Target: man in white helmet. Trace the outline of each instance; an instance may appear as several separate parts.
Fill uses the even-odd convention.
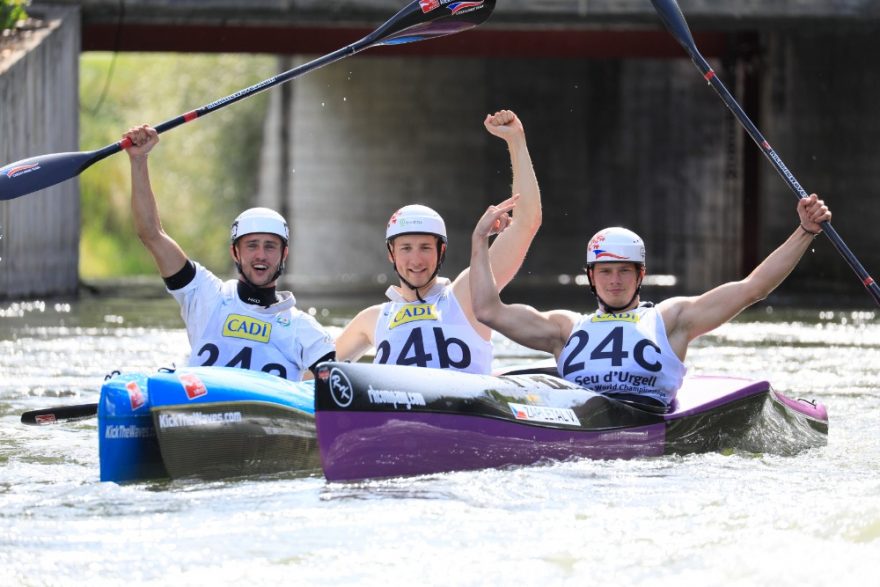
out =
[[[592,237],[587,248],[587,276],[599,306],[597,312],[585,316],[565,309],[541,312],[528,305],[502,303],[490,269],[487,241],[489,236],[505,229],[506,207],[490,207],[478,223],[472,236],[471,289],[474,312],[480,321],[522,345],[550,353],[556,358],[559,376],[582,386],[659,411],[670,409],[687,369],[683,363],[690,342],[730,320],[744,309],[768,296],[790,273],[821,230],[820,223],[831,219],[831,213],[821,200],[813,194],[799,201],[797,208],[800,223],[791,236],[743,280],[724,284],[698,296],[670,298],[656,305],[640,301],[639,292],[645,273],[645,248],[642,239],[630,230],[618,227],[606,228]]]
[[[158,132],[145,124],[129,130],[124,136],[133,142],[128,151],[131,167],[133,219],[139,238],[152,255],[169,292],[179,302],[192,350],[188,364],[235,367],[266,372],[291,380],[300,380],[319,363],[334,358],[333,340],[314,318],[296,309],[294,296],[288,291],[276,291],[276,283],[283,270],[289,251],[289,232],[287,223],[281,215],[267,208],[251,208],[240,214],[231,226],[230,253],[239,273],[238,279],[224,282],[204,267],[190,260],[177,243],[162,228],[148,173],[148,154],[159,141]]]
[[[377,349],[374,362],[450,369],[474,373],[490,374],[492,367],[491,330],[476,320],[470,302],[468,268],[451,281],[438,275],[448,245],[445,223],[437,212],[424,205],[409,205],[400,209],[391,216],[386,229],[387,256],[399,278],[399,285],[390,286],[386,293],[390,301],[369,307],[359,313],[336,339],[337,360],[356,360],[371,348]],[[502,289],[516,274],[541,223],[540,195],[527,146],[523,126],[517,116],[508,109],[485,117],[484,126],[489,133],[506,141],[510,153],[513,176],[512,191],[515,195],[502,205],[516,205],[515,217],[505,220],[511,227],[492,244],[490,265]]]

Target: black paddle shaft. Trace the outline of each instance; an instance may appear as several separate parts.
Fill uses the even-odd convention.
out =
[[[398,42],[409,42],[459,31],[470,26],[449,28],[429,26],[435,16],[427,17],[429,13],[421,9],[422,3],[417,0],[412,2],[381,26],[367,36],[345,47],[296,67],[196,109],[161,123],[154,127],[158,134],[172,129],[263,91],[376,45]],[[131,146],[130,140],[124,139],[102,150],[102,158]],[[494,0],[482,4],[488,10],[483,13],[470,12],[475,16],[487,17],[494,5]],[[466,24],[474,20],[463,15],[460,20]],[[438,12],[435,17],[441,17],[442,12]],[[485,19],[481,17],[477,24]],[[420,30],[413,31],[414,27]]]
[[[333,52],[239,91],[192,111],[168,120],[157,125],[154,129],[159,133],[164,132],[213,112],[234,103],[316,69],[339,60],[365,48],[362,44],[365,38],[358,42],[339,49]],[[112,146],[116,148],[113,153],[126,148],[132,145],[126,138]]]
[[[718,77],[704,57],[700,54],[684,17],[676,0],[651,0],[662,21],[671,34],[684,48],[700,72],[735,116],[787,184],[799,199],[806,198],[808,194],[769,143],[763,136]],[[821,222],[823,232],[859,278],[876,303],[880,307],[880,287],[843,241],[829,221]]]
[[[438,0],[414,0],[370,34],[354,43],[194,110],[156,125],[156,130],[161,133],[206,115],[226,106],[373,46],[403,44],[458,33],[477,26],[489,18],[497,0],[479,0],[442,3]],[[0,201],[12,199],[49,187],[76,176],[90,166],[132,145],[127,138],[94,151],[59,153],[28,158],[0,167]]]

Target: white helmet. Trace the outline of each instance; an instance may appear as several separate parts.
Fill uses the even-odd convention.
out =
[[[288,245],[289,237],[288,224],[280,214],[268,208],[260,207],[255,207],[242,212],[234,221],[231,228],[231,242],[233,243],[242,236],[255,233],[265,233],[277,235],[282,239],[284,245]]]
[[[427,206],[415,204],[402,207],[393,214],[389,220],[386,231],[386,242],[398,236],[406,234],[429,234],[437,236],[446,244],[447,238],[445,224],[441,216],[435,211]]]
[[[596,263],[611,262],[632,262],[645,265],[645,248],[643,240],[635,233],[622,227],[610,227],[599,231],[590,240],[587,249],[587,266],[591,266]]]

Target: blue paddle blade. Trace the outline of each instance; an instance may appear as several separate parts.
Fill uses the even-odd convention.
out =
[[[415,42],[458,33],[477,26],[488,19],[494,9],[496,0],[419,0],[411,3],[374,32],[364,39],[366,46],[393,45]]]
[[[651,0],[654,7],[667,29],[672,35],[686,50],[693,58],[698,53],[693,37],[682,12],[676,0]]]
[[[98,150],[89,152],[72,152],[51,154],[33,157],[12,163],[0,168],[0,200],[10,200],[57,184],[76,176],[93,163],[101,158]]]

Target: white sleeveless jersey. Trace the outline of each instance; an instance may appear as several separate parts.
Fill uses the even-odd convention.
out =
[[[607,394],[622,393],[646,396],[670,405],[681,385],[687,369],[672,349],[668,341],[664,322],[658,310],[654,306],[643,305],[633,310],[614,314],[599,312],[582,317],[575,326],[557,361],[558,371],[561,377],[589,389]]]
[[[295,299],[290,292],[277,292],[282,299],[268,308],[243,303],[237,294],[237,280],[224,282],[196,262],[196,277],[180,290],[168,290],[180,305],[192,351],[188,362],[189,366],[216,365],[263,371],[297,382],[305,370],[334,349],[332,338],[314,318],[295,308]]]
[[[449,279],[439,279],[425,298],[425,303],[405,301],[392,287],[386,293],[392,301],[384,303],[381,308],[375,331],[376,355],[373,363],[405,365],[449,369],[470,373],[491,374],[493,353],[492,342],[483,339],[469,322],[454,294]]]

